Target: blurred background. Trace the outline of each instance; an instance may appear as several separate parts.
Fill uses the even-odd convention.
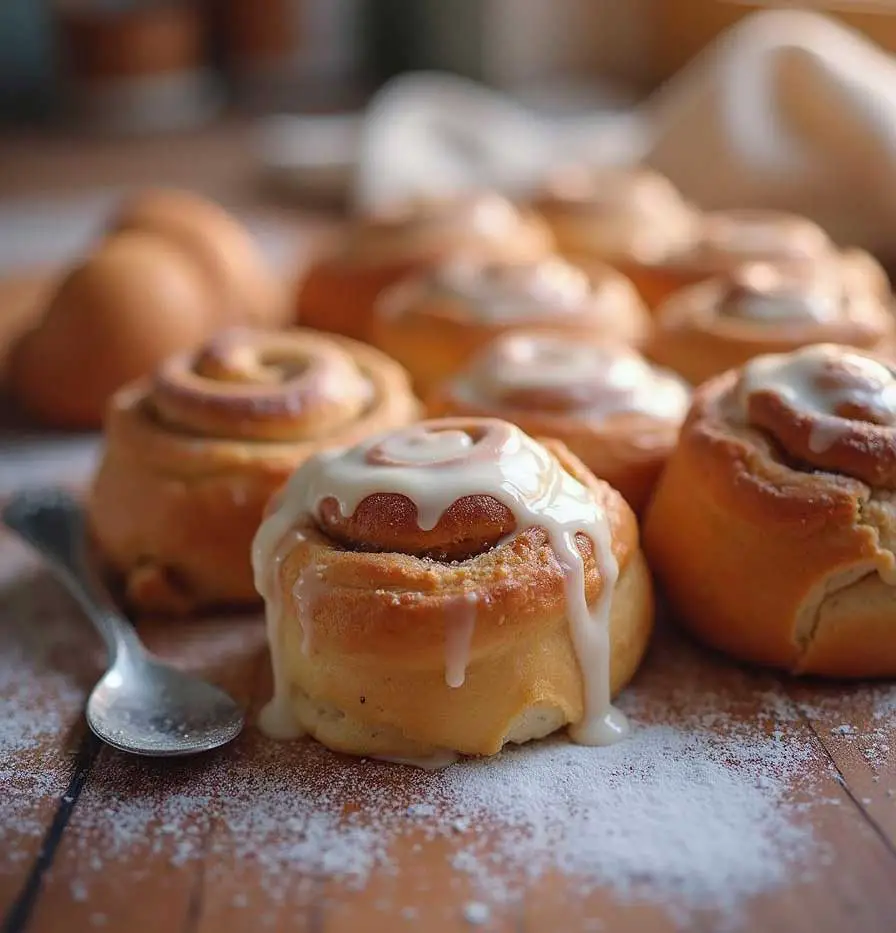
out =
[[[278,262],[292,267],[344,212],[430,188],[487,185],[517,193],[559,161],[644,162],[666,175],[689,198],[704,208],[759,206],[807,214],[841,242],[865,246],[893,267],[896,217],[896,136],[896,4],[890,0],[819,0],[793,4],[729,0],[83,0],[1,0],[0,5],[0,275],[40,265],[60,268],[88,249],[124,190],[148,185],[190,188],[218,200],[248,225]],[[809,19],[775,20],[773,11],[797,7],[813,12]]]
[[[147,186],[189,189],[218,201],[250,232],[290,296],[313,254],[346,230],[345,215],[439,188],[492,187],[522,197],[562,164],[644,164],[665,176],[690,201],[702,209],[757,207],[803,214],[822,226],[838,244],[865,247],[893,271],[896,267],[896,2],[892,0],[806,0],[797,4],[739,0],[0,0],[0,427],[9,418],[4,386],[14,349],[55,307],[56,283],[100,246],[124,194]],[[70,316],[74,344],[92,343],[76,314]],[[0,439],[0,478],[18,450]]]
[[[361,109],[389,79],[406,72],[438,70],[468,77],[536,108],[559,114],[625,109],[651,93],[729,26],[760,8],[792,4],[710,0],[322,0],[2,0],[0,8],[0,195],[69,189],[80,185],[154,182],[181,183],[239,197],[273,165],[252,134],[257,118],[273,114],[331,114],[345,118],[316,124],[317,148],[296,158],[335,165],[349,147]],[[854,27],[888,50],[896,49],[896,5],[889,2],[831,2],[800,3]]]

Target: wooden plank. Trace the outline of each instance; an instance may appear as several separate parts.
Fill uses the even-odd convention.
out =
[[[19,898],[31,894],[25,889],[42,854],[55,817],[62,824],[72,804],[65,799],[76,792],[80,769],[87,764],[82,755],[86,728],[81,713],[85,697],[102,665],[102,651],[86,622],[73,611],[70,599],[49,575],[35,554],[0,526],[0,718],[0,871],[0,912],[5,912]],[[76,489],[92,466],[95,441],[89,438],[53,438],[15,426],[8,403],[0,397],[0,504],[21,485],[65,481]]]
[[[45,889],[28,930],[88,929],[107,926],[111,929],[155,930],[190,921],[203,900],[204,868],[202,853],[210,843],[216,824],[213,799],[219,786],[212,772],[225,779],[231,756],[245,754],[244,748],[229,749],[189,761],[141,760],[104,748],[94,765],[88,785],[78,803],[46,881]],[[140,622],[141,635],[150,650],[183,668],[195,672],[231,691],[240,702],[248,704],[255,674],[265,653],[261,617],[235,617],[206,620],[149,620]]]
[[[69,789],[77,765],[76,753],[84,733],[81,711],[86,693],[102,660],[85,624],[74,618],[66,597],[30,553],[9,535],[0,530],[0,718],[0,853],[0,909],[8,908],[22,890],[37,859],[53,817]]]
[[[250,729],[235,748],[196,764],[143,763],[106,751],[98,760],[62,842],[29,930],[33,933],[101,928],[151,930],[164,926],[190,931],[239,933],[269,929],[337,933],[423,929],[437,933],[462,930],[535,931],[568,929],[669,931],[678,928],[716,929],[719,911],[672,911],[673,899],[627,899],[606,885],[585,887],[556,870],[529,881],[521,863],[489,867],[488,852],[501,849],[502,826],[464,825],[453,835],[424,811],[405,831],[395,831],[394,818],[433,778],[385,765],[360,763],[334,756],[309,743],[272,744]],[[666,634],[662,636],[631,695],[629,708],[640,727],[677,722],[682,732],[711,729],[739,755],[754,737],[794,744],[808,755],[804,770],[792,775],[792,817],[814,836],[778,887],[718,908],[746,928],[802,931],[889,930],[896,912],[896,859],[839,780],[804,714],[774,676],[743,671]],[[258,628],[243,620],[151,628],[148,639],[162,651],[210,675],[259,707],[271,687]],[[392,820],[369,819],[373,833],[383,832],[384,858],[358,884],[338,875],[353,859],[338,847],[351,845],[356,830],[360,851],[372,852],[363,810],[368,799],[393,814]],[[486,873],[484,888],[475,870],[457,870],[457,854],[474,851]],[[335,878],[324,863],[309,871],[308,866],[329,842],[334,848]],[[340,799],[350,828],[339,831],[327,823]],[[495,885],[508,888],[509,896],[489,897]],[[670,845],[660,820],[658,845]],[[288,818],[287,800],[294,800],[296,817]],[[770,771],[759,769],[756,780],[770,780]],[[747,851],[744,864],[751,867],[757,853]],[[743,840],[747,848],[761,844],[760,837]]]
[[[794,682],[788,690],[836,768],[856,806],[860,808],[869,824],[896,854],[896,685],[886,684],[857,686]]]

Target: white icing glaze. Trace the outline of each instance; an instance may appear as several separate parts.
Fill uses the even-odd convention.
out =
[[[840,415],[844,408],[861,409],[868,413],[867,422],[890,427],[896,426],[896,378],[887,366],[858,352],[829,344],[819,344],[802,349],[790,354],[775,354],[758,357],[746,364],[742,373],[737,394],[737,405],[741,419],[747,422],[749,398],[757,393],[772,392],[781,397],[791,408],[814,419],[809,442],[810,449],[818,454],[825,451],[843,435],[854,419]]]
[[[302,631],[301,651],[305,656],[309,655],[312,649],[314,614],[317,599],[325,589],[325,584],[322,578],[321,571],[317,566],[312,565],[303,569],[299,575],[293,588],[293,597],[295,604],[296,612]]]
[[[460,758],[459,754],[450,750],[445,749],[436,751],[425,757],[406,757],[381,755],[369,756],[373,759],[396,764],[405,765],[429,771],[441,770],[457,762]]]
[[[452,688],[458,688],[464,685],[473,636],[475,628],[478,597],[475,592],[467,592],[446,609],[445,662],[445,683]]]
[[[442,266],[434,273],[433,284],[438,290],[463,301],[468,314],[475,319],[485,321],[514,321],[554,315],[581,313],[597,296],[587,273],[558,256],[544,260],[515,263],[496,262],[484,263],[467,259],[460,259]],[[626,282],[620,279],[619,288],[614,277],[601,284],[603,289],[609,289],[615,294],[618,288],[620,300],[624,300]],[[609,297],[601,296],[601,301],[609,301]]]
[[[566,472],[546,449],[509,424],[489,419],[460,424],[451,421],[423,423],[375,437],[349,449],[322,451],[294,472],[284,492],[256,534],[252,554],[256,585],[268,604],[269,637],[273,653],[281,649],[277,628],[280,613],[271,611],[276,604],[282,543],[309,517],[317,516],[321,501],[334,497],[343,516],[351,516],[362,500],[375,493],[392,492],[406,496],[416,504],[418,527],[431,531],[447,509],[459,499],[472,494],[490,495],[513,512],[518,529],[544,527],[564,576],[570,632],[583,680],[584,716],[570,730],[571,737],[584,744],[608,744],[627,733],[625,717],[610,705],[609,658],[609,617],[618,570],[606,514],[587,488]],[[591,538],[602,583],[601,593],[593,609],[587,606],[583,561],[575,542],[578,532]],[[288,707],[284,681],[275,677],[274,708]]]
[[[500,337],[472,361],[468,370],[453,382],[452,391],[459,400],[476,405],[485,400],[498,404],[526,393],[560,396],[583,415],[598,421],[619,413],[640,413],[661,419],[682,420],[690,404],[690,391],[684,382],[672,373],[654,367],[635,351],[623,346],[587,343],[559,334],[514,332]]]
[[[849,309],[843,298],[842,288],[830,277],[789,274],[779,267],[766,263],[753,263],[738,269],[719,310],[726,316],[764,324],[797,323],[827,323],[846,317]]]
[[[296,541],[297,535],[286,527],[272,544],[264,567],[253,562],[255,588],[264,596],[267,636],[271,654],[273,683],[273,698],[262,710],[259,717],[259,728],[271,738],[289,739],[301,737],[305,732],[290,709],[288,679],[284,669],[282,646],[280,642],[280,620],[282,612],[282,601],[279,584],[279,579],[282,563]]]

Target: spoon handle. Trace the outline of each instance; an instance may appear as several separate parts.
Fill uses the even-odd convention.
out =
[[[130,652],[135,658],[144,652],[133,626],[122,616],[101,579],[89,554],[83,511],[71,495],[58,487],[25,491],[14,496],[2,509],[2,521],[33,547],[45,558],[60,580],[80,605],[105,641],[110,657],[114,661],[121,652]]]

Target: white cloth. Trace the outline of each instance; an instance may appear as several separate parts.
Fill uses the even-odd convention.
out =
[[[665,173],[689,196],[704,207],[762,206],[801,212],[823,224],[837,240],[871,248],[886,257],[896,258],[896,61],[864,37],[829,18],[811,12],[775,10],[758,13],[736,25],[635,111],[560,121],[536,116],[501,96],[463,79],[437,74],[407,75],[392,82],[373,101],[365,121],[354,194],[357,205],[364,208],[419,192],[493,185],[515,193],[534,185],[548,167],[564,162],[619,163],[642,161]]]

